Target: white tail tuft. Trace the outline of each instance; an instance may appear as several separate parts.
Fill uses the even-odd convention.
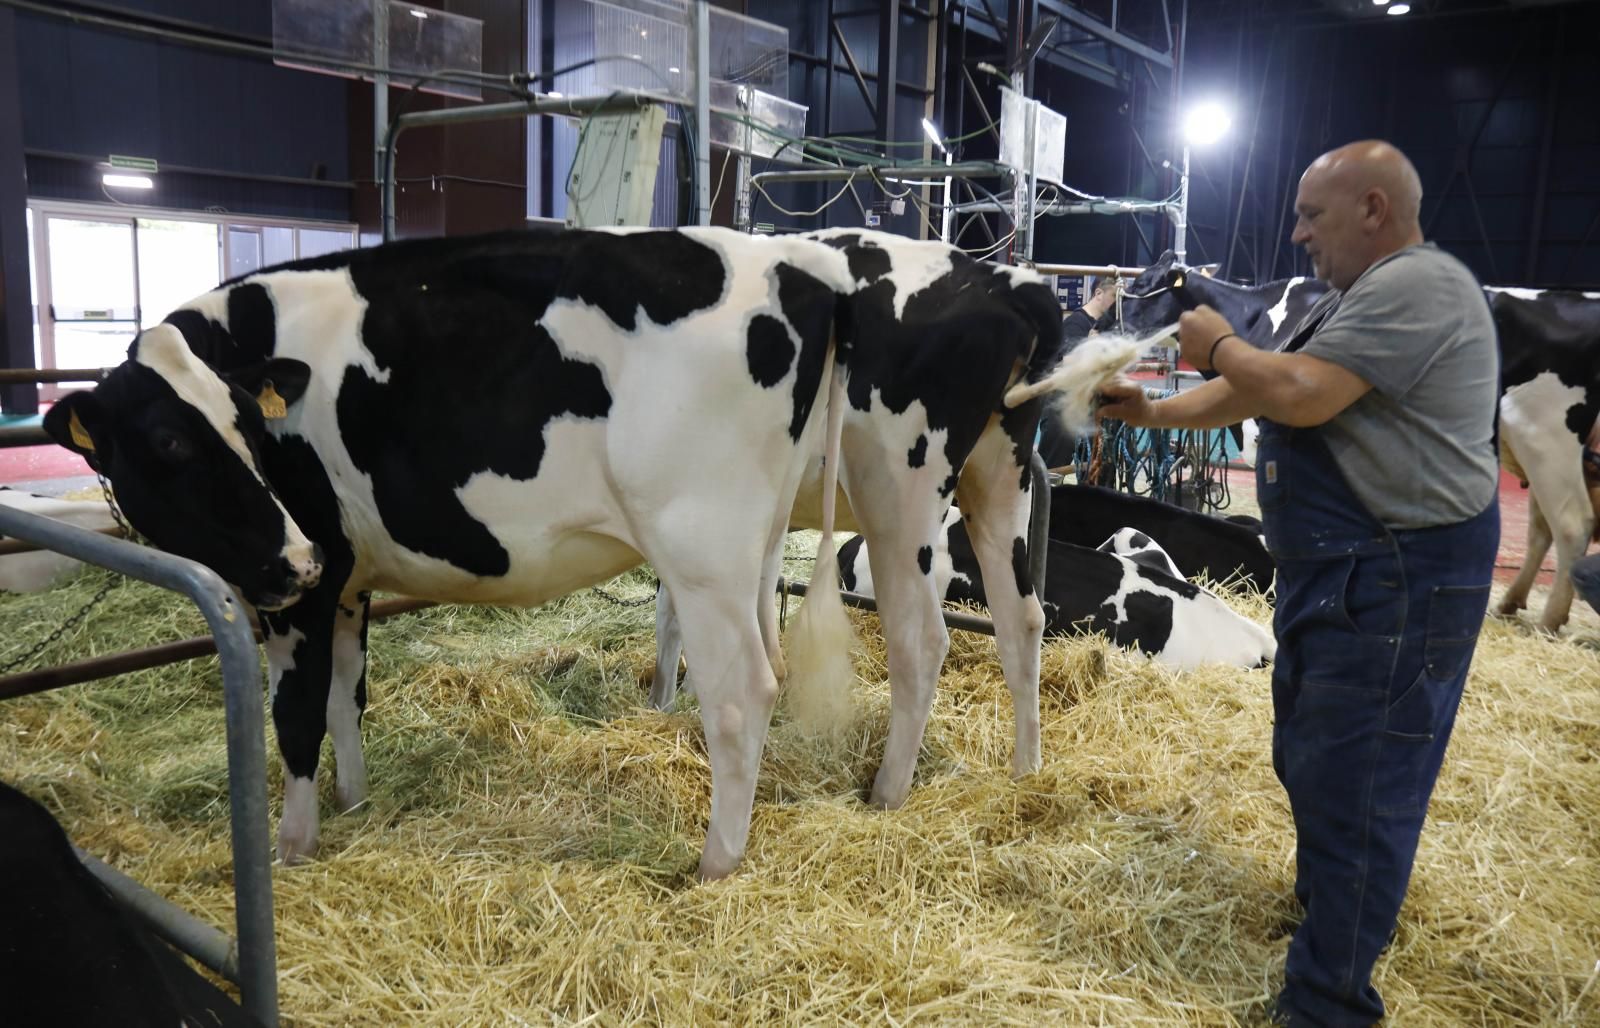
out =
[[[824,456],[823,497],[823,530],[817,557],[804,602],[787,637],[789,647],[785,701],[793,720],[808,733],[837,735],[852,721],[851,687],[855,677],[851,654],[855,645],[854,631],[840,597],[837,555],[833,531],[844,402],[841,371],[831,366]]]
[[[1092,433],[1094,426],[1094,399],[1101,386],[1114,378],[1143,352],[1153,346],[1160,345],[1171,336],[1171,329],[1164,329],[1158,334],[1139,339],[1120,334],[1105,333],[1087,338],[1066,355],[1048,375],[1034,383],[1016,385],[1005,394],[1004,401],[1007,407],[1015,407],[1043,394],[1054,392],[1062,394],[1057,403],[1057,413],[1066,429],[1075,433]]]

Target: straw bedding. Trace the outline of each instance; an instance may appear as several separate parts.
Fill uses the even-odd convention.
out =
[[[282,1012],[291,1025],[853,1023],[1259,1024],[1280,972],[1289,928],[1292,843],[1287,807],[1267,761],[1270,708],[1267,672],[1217,668],[1175,675],[1087,638],[1048,642],[1043,657],[1044,769],[1010,781],[1011,707],[991,639],[955,632],[909,804],[889,813],[862,802],[887,730],[886,666],[875,616],[853,613],[863,641],[855,728],[836,738],[805,736],[780,713],[765,754],[747,859],[730,880],[700,885],[691,878],[708,813],[710,772],[692,696],[667,716],[642,706],[652,652],[650,607],[619,607],[588,591],[533,612],[441,607],[373,626],[366,746],[374,791],[364,810],[332,816],[327,751],[322,852],[312,865],[274,870]],[[1376,979],[1399,1026],[1600,1024],[1600,623],[1587,613],[1558,640],[1518,623],[1491,622],[1481,643],[1396,940],[1378,966]],[[232,906],[221,701],[215,660],[201,660],[0,705],[0,776],[48,804],[77,843],[230,931]],[[198,616],[161,592],[128,582],[49,656],[61,660],[201,632]],[[0,663],[40,637],[104,581],[92,572],[44,597],[0,597]],[[640,570],[611,583],[614,594],[648,597],[652,581]],[[1236,608],[1264,621],[1266,603],[1241,599]]]

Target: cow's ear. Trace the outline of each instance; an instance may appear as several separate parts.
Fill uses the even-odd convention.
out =
[[[290,358],[274,358],[229,374],[229,379],[255,398],[261,409],[264,417],[271,419],[285,417],[289,406],[301,398],[308,385],[311,372],[307,363]]]
[[[103,409],[92,392],[78,392],[69,394],[56,402],[42,419],[45,430],[58,444],[84,457],[96,471],[101,470],[99,462],[111,444]]]

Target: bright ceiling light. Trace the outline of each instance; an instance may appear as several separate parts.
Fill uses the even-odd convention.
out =
[[[1207,102],[1192,108],[1185,119],[1183,130],[1185,139],[1189,144],[1204,145],[1216,142],[1226,134],[1231,126],[1231,116],[1222,105],[1214,102]]]
[[[944,142],[936,127],[927,117],[922,119],[922,126],[926,134],[941,153],[947,152]]]
[[[668,72],[671,74],[679,74],[681,70],[677,67],[673,66],[668,68]]]
[[[412,8],[409,13],[420,20],[426,20],[429,16],[428,12],[420,9]]]
[[[1393,16],[1403,15],[1409,13],[1411,9],[1410,4],[1402,2],[1393,4],[1387,8],[1386,14]]]
[[[1384,6],[1390,2],[1390,0],[1372,0],[1372,3],[1376,6]]]
[[[107,186],[138,189],[152,189],[154,184],[152,179],[148,176],[113,173],[104,173],[102,177],[103,184]]]

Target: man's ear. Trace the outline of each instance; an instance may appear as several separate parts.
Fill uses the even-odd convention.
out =
[[[311,372],[307,363],[290,358],[274,358],[231,373],[226,377],[254,397],[260,406],[264,417],[271,419],[286,416],[288,407],[302,397],[308,385]]]
[[[109,449],[111,441],[102,407],[92,392],[76,392],[67,395],[56,402],[44,416],[43,425],[47,433],[58,444],[84,457],[97,472],[101,470],[100,460]]]

